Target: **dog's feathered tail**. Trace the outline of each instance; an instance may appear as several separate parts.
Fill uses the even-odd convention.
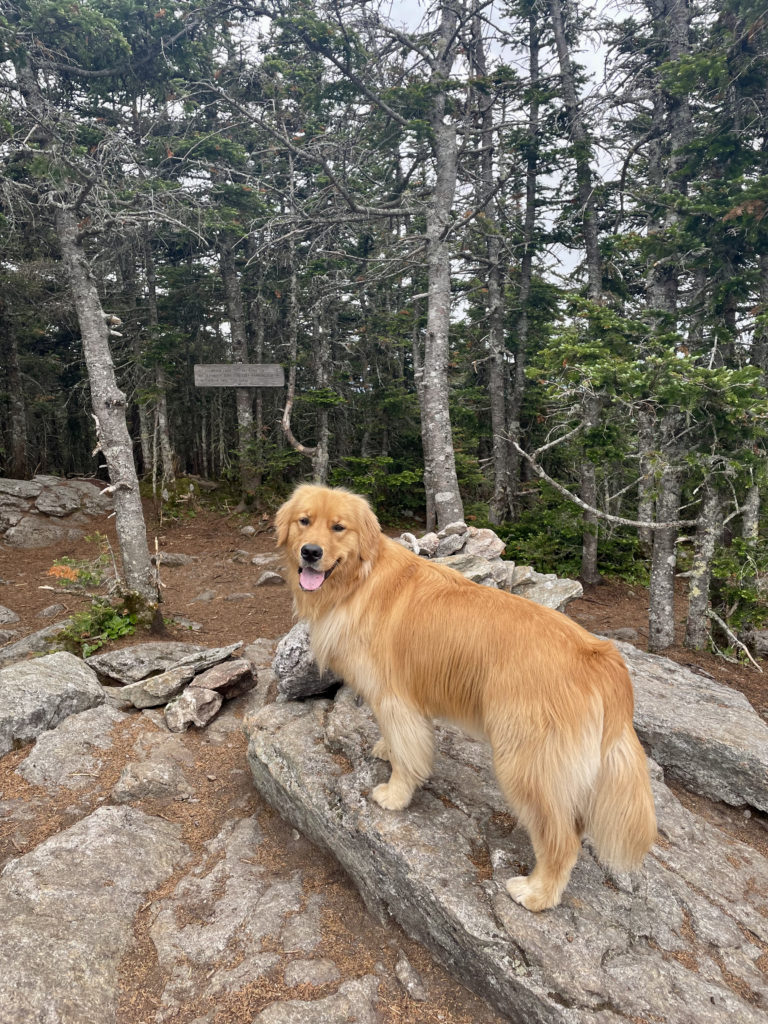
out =
[[[656,839],[657,833],[656,818],[646,756],[632,725],[630,708],[629,721],[609,723],[606,715],[607,734],[604,741],[600,767],[590,799],[584,823],[584,832],[591,838],[600,861],[613,871],[632,871],[637,869]],[[631,683],[625,666],[617,656],[611,667],[613,672],[622,677],[618,684],[628,687],[631,695]]]

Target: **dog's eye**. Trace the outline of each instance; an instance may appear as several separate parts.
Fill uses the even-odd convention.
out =
[[[298,521],[300,525],[304,526],[308,526],[310,523],[310,518],[307,516],[301,516]]]
[[[334,532],[343,532],[346,528],[345,526],[339,523],[335,524],[334,524],[332,528]]]

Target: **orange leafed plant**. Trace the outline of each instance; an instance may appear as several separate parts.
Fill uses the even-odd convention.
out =
[[[77,582],[79,578],[79,570],[73,567],[64,565],[54,565],[48,570],[47,575],[55,577],[55,578]]]

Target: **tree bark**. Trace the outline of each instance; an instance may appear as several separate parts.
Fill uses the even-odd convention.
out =
[[[649,601],[649,636],[648,649],[652,652],[661,652],[673,644],[675,639],[674,592],[677,529],[659,529],[654,532]],[[656,503],[657,519],[663,522],[676,519],[679,511],[682,477],[679,466],[670,464],[664,470],[661,476],[658,497]]]
[[[9,477],[17,479],[25,479],[28,473],[26,408],[19,361],[18,341],[12,325],[0,315],[0,350],[3,356],[9,405],[9,442],[6,472]]]
[[[720,496],[711,485],[707,484],[695,540],[695,553],[693,565],[689,575],[689,588],[688,609],[685,638],[685,646],[695,650],[703,650],[706,646],[709,634],[709,594],[714,553],[722,531],[722,513]]]
[[[248,352],[246,325],[241,285],[235,262],[231,239],[222,235],[219,247],[221,273],[230,325],[233,359],[234,363],[248,363]],[[238,462],[243,505],[249,505],[253,502],[257,488],[257,478],[252,457],[254,437],[253,412],[253,388],[235,388],[238,435]]]
[[[156,421],[162,468],[161,480],[163,489],[168,490],[175,487],[175,476],[174,457],[170,437],[167,407],[167,392],[165,372],[160,355],[155,370],[155,393]],[[154,259],[149,238],[144,239],[145,268],[147,283],[147,298],[148,324],[151,335],[156,335],[159,322],[157,302],[156,277]]]
[[[534,235],[536,223],[536,193],[538,174],[539,120],[539,89],[540,79],[539,62],[540,36],[536,10],[532,9],[529,15],[529,75],[531,96],[528,114],[528,126],[526,147],[525,208],[523,224],[522,252],[517,300],[515,362],[511,393],[508,408],[509,419],[507,431],[510,441],[519,443],[521,436],[521,417],[526,385],[526,371],[529,327],[529,306],[534,254]],[[512,501],[517,496],[520,473],[519,457],[512,444],[512,460],[510,466],[510,487]]]
[[[455,3],[443,3],[437,42],[437,56],[432,67],[431,84],[434,90],[429,117],[436,176],[434,188],[427,207],[426,219],[428,302],[422,385],[419,391],[425,463],[425,485],[429,486],[439,528],[463,519],[464,513],[458,483],[449,408],[449,380],[448,376],[451,299],[450,249],[446,240],[456,188],[458,156],[457,129],[447,110],[447,83],[456,53],[458,16]]]
[[[71,209],[61,206],[56,211],[55,220],[57,235],[78,318],[87,368],[99,447],[105,457],[115,506],[117,535],[126,587],[152,606],[157,604],[158,594],[150,559],[138,481],[126,419],[126,396],[117,386],[108,339],[108,330],[98,292],[89,271],[86,258],[78,238],[76,218]]]

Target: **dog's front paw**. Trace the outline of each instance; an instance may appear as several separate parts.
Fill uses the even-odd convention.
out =
[[[558,900],[550,894],[543,893],[538,885],[527,876],[517,876],[507,880],[506,887],[511,898],[530,911],[539,912],[556,905]]]
[[[401,810],[409,805],[412,795],[412,789],[390,782],[376,786],[372,793],[372,798],[376,802],[383,808],[389,810]]]
[[[390,761],[390,755],[389,746],[383,738],[381,738],[373,745],[372,752],[373,757],[386,761]]]

